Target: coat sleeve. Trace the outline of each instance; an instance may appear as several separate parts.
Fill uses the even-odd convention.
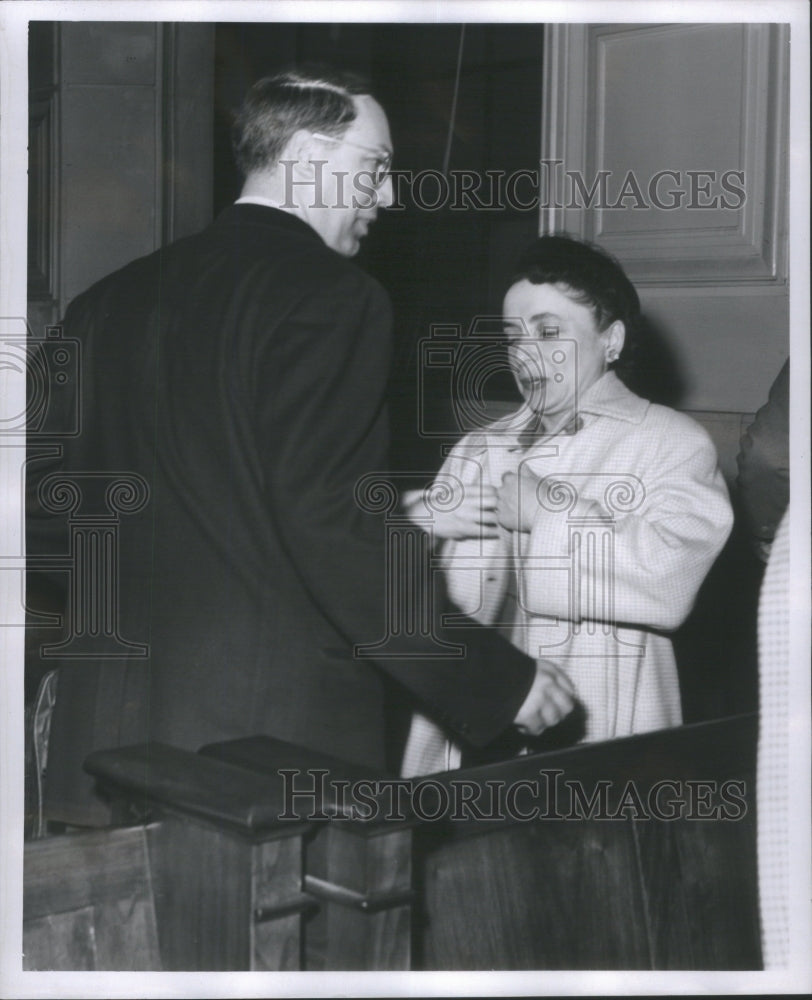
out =
[[[521,587],[524,604],[530,613],[558,617],[576,622],[586,619],[665,630],[675,630],[687,617],[702,582],[731,531],[733,517],[724,481],[718,468],[714,446],[704,431],[688,418],[660,407],[638,432],[644,440],[634,477],[640,505],[628,495],[632,509],[627,514],[607,503],[604,485],[592,495],[579,496],[563,510],[552,511],[540,504],[534,520],[523,565]]]
[[[387,295],[366,276],[353,270],[319,283],[316,294],[302,297],[286,318],[283,337],[276,336],[261,354],[256,373],[260,439],[270,512],[300,578],[325,617],[346,637],[349,649],[373,645],[388,636],[387,655],[370,660],[370,670],[377,666],[411,691],[437,720],[477,745],[487,743],[512,722],[533,681],[534,664],[491,631],[472,624],[447,630],[442,624],[445,601],[441,573],[433,573],[435,600],[430,634],[401,628],[387,619],[386,593],[409,590],[412,572],[386,548],[384,512],[370,513],[357,488],[360,479],[371,472],[387,474],[388,420],[384,399],[390,359],[391,313]],[[272,397],[262,398],[262,382],[279,387]],[[453,648],[464,650],[464,655],[446,656]]]
[[[742,438],[739,455],[737,456],[738,470],[737,484],[740,506],[749,531],[757,545],[761,544],[761,555],[772,540],[789,501],[789,362],[787,361],[773,383],[767,400]]]

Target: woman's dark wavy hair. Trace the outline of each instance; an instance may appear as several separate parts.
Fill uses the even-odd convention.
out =
[[[276,164],[287,142],[298,129],[305,129],[338,137],[344,133],[356,116],[353,96],[371,94],[369,82],[357,74],[315,66],[307,66],[300,69],[292,69],[259,80],[251,87],[235,120],[232,131],[232,147],[237,165],[244,177],[256,171],[271,168]]]
[[[514,266],[510,280],[510,286],[523,279],[535,284],[563,285],[574,300],[590,308],[599,331],[605,330],[613,321],[622,320],[626,330],[626,340],[618,367],[627,367],[632,358],[640,327],[640,304],[638,294],[619,263],[607,252],[596,246],[566,234],[541,236],[525,249]]]

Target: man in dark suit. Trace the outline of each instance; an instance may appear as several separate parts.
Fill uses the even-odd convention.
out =
[[[439,658],[432,637],[398,634],[378,661],[354,653],[386,634],[386,559],[382,520],[358,509],[353,490],[362,474],[387,468],[387,417],[383,398],[390,359],[390,303],[380,286],[350,261],[380,208],[391,204],[391,142],[386,115],[366,89],[348,78],[288,73],[255,84],[236,125],[234,150],[246,178],[242,196],[205,231],[134,262],[79,296],[66,312],[63,333],[82,342],[81,433],[66,442],[60,475],[81,473],[83,489],[118,472],[146,485],[145,494],[119,526],[115,640],[139,643],[130,656],[58,660],[60,672],[47,772],[46,815],[70,823],[103,823],[108,815],[80,764],[92,749],[153,739],[192,749],[213,741],[265,733],[371,766],[385,765],[385,691],[410,700],[472,745],[485,745],[512,724],[535,735],[572,707],[566,687],[491,632],[473,625],[445,632],[444,640],[466,645],[464,659]],[[28,519],[31,551],[46,551],[68,536],[64,519],[43,516],[34,498]],[[87,577],[72,581],[74,608],[79,587],[116,587]],[[46,462],[31,462],[32,488],[51,472]]]

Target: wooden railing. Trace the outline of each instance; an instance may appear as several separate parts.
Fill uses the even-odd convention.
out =
[[[195,754],[155,743],[95,753],[86,766],[114,798],[124,827],[33,842],[26,849],[24,936],[27,968],[196,969],[739,969],[760,967],[754,824],[756,719],[743,716],[519,759],[404,782],[262,736],[216,745]]]

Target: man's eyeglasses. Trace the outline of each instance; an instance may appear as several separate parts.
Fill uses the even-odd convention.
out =
[[[371,172],[371,181],[374,188],[378,189],[384,184],[390,172],[393,154],[352,142],[340,137],[329,136],[315,131],[313,137],[322,141],[343,144],[368,152],[374,157],[375,167]]]

